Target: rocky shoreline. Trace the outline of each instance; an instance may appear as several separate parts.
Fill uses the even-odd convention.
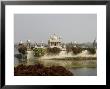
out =
[[[41,64],[37,64],[35,65],[27,65],[29,66],[25,65],[18,65],[18,66],[14,68],[14,76],[73,76],[74,74],[65,68],[61,66],[56,66],[46,67]]]

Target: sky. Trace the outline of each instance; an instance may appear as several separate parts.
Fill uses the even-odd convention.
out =
[[[68,42],[72,42],[76,41],[80,43],[91,42],[93,42],[95,38],[96,40],[97,34],[97,15],[95,14],[15,14],[14,17],[14,42],[16,43],[20,41],[21,39],[24,43],[25,42],[28,40],[32,41],[30,42],[35,42],[35,41],[39,43],[39,42],[44,41],[42,42],[47,43],[49,36],[55,33],[57,35],[61,37],[63,42],[65,43]]]

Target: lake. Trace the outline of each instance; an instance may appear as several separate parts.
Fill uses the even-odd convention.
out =
[[[73,69],[68,69],[73,73],[74,73],[75,76],[97,76],[97,68],[71,68]]]

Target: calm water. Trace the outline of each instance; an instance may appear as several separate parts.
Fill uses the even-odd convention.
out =
[[[75,76],[97,76],[97,68],[71,68],[73,69],[68,69],[73,73],[74,73]],[[15,56],[14,59],[14,65],[18,65],[19,63],[19,58],[18,60]],[[18,54],[19,53],[16,48],[15,50],[14,48],[15,54]]]
[[[97,69],[95,68],[76,68],[72,69],[68,69],[73,73],[74,73],[75,76],[97,76]]]
[[[14,65],[20,64],[19,63],[19,59],[17,59],[14,55]],[[15,54],[19,54],[18,50],[15,48],[14,47],[14,52]]]

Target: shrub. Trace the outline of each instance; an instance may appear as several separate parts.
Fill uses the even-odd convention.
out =
[[[33,48],[35,47],[31,47],[31,50],[35,49]]]
[[[71,52],[73,50],[71,48],[73,47],[67,46],[66,45],[66,49],[67,53]]]
[[[47,52],[51,54],[59,54],[60,52],[60,48],[55,47],[53,48],[47,48]]]
[[[26,54],[27,51],[27,47],[25,45],[21,45],[21,47],[20,45],[18,49],[19,53]]]
[[[35,48],[33,49],[34,53],[35,58],[36,57],[40,57],[45,55],[45,49],[41,48]]]
[[[96,52],[95,48],[89,48],[87,49],[90,54],[95,54]]]
[[[19,59],[22,59],[22,54],[15,54],[14,56]]]
[[[71,48],[73,53],[76,54],[83,52],[81,51],[83,50],[79,47],[73,47]]]
[[[83,49],[79,47],[70,46],[66,46],[66,49],[67,53],[72,52],[74,53],[72,54],[77,54],[82,52]]]

